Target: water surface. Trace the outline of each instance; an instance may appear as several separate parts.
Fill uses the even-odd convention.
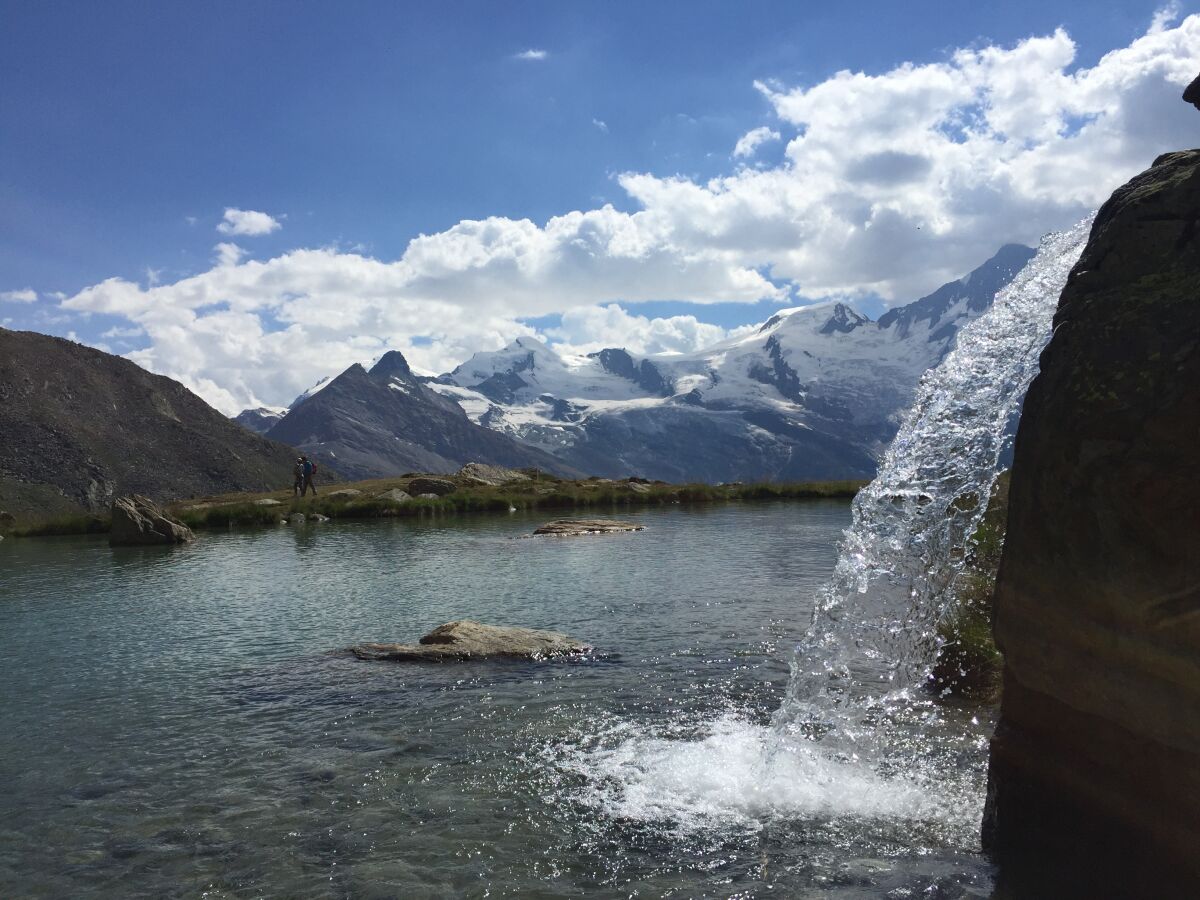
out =
[[[991,873],[977,853],[977,827],[986,726],[969,712],[933,748],[953,790],[895,775],[768,741],[768,723],[785,693],[791,649],[809,622],[812,598],[832,570],[849,503],[819,501],[638,511],[646,532],[578,538],[524,538],[540,520],[523,517],[346,523],[205,535],[182,550],[113,549],[93,537],[0,542],[0,893],[3,897],[628,897],[986,897]],[[362,662],[328,652],[359,641],[410,639],[456,617],[561,630],[597,645],[595,658],[569,662],[412,665]]]

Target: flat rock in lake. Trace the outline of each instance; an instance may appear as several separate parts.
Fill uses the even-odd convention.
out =
[[[640,524],[608,519],[561,519],[549,522],[535,529],[533,533],[537,535],[575,536],[582,535],[637,531],[644,530],[645,526]]]
[[[415,644],[365,643],[349,648],[358,659],[398,661],[444,661],[497,658],[514,658],[535,660],[586,653],[592,649],[589,645],[557,632],[517,627],[492,626],[468,620],[461,620],[444,624],[423,637]]]

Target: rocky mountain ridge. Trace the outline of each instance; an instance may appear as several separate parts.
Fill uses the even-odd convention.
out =
[[[0,329],[0,508],[19,516],[107,510],[116,494],[140,494],[162,500],[231,491],[263,490],[290,483],[293,449],[248,431],[226,418],[176,381],[149,373],[129,360],[53,336]]]
[[[907,406],[919,377],[947,354],[960,327],[987,309],[994,297],[1032,257],[1032,249],[1009,244],[972,273],[911,304],[891,310],[877,322],[836,301],[781,311],[754,330],[697,353],[640,357],[615,347],[584,356],[567,356],[532,338],[520,338],[501,350],[477,354],[451,372],[434,379],[430,387],[459,403],[474,421],[538,447],[580,470],[609,477],[634,474],[671,481],[774,480],[870,476],[877,456],[896,432],[896,415]]]
[[[383,355],[369,371],[358,363],[302,395],[286,414],[266,432],[269,438],[293,445],[351,478],[367,478],[413,471],[450,472],[471,461],[513,467],[536,467],[564,475],[579,474],[556,457],[471,421],[458,404],[427,387],[422,378],[414,375],[402,354],[393,350]]]

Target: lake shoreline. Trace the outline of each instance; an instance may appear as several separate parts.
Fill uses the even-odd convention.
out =
[[[556,513],[571,510],[622,510],[683,504],[718,504],[741,501],[834,499],[852,499],[865,484],[864,480],[738,483],[713,485],[699,483],[679,484],[632,479],[618,481],[596,478],[579,480],[563,479],[540,472],[524,480],[495,485],[479,485],[459,476],[413,474],[355,482],[321,485],[319,495],[298,498],[289,490],[254,493],[234,493],[167,502],[165,512],[194,530],[277,526],[298,515],[345,519],[406,518],[474,513],[503,513],[539,510]],[[109,515],[83,514],[14,524],[9,533],[12,537],[36,537],[78,534],[101,534],[109,532]],[[407,494],[414,482],[425,483],[432,479],[443,482],[449,487],[444,495],[408,496],[400,500],[394,499],[398,491]]]

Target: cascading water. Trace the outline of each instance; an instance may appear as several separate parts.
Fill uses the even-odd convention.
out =
[[[1057,299],[1088,238],[1091,216],[1067,231],[1045,236],[1034,259],[996,297],[989,311],[961,330],[954,350],[921,380],[913,404],[882,461],[877,476],[856,498],[833,578],[816,600],[812,624],[796,651],[789,696],[776,717],[777,725],[820,739],[829,746],[844,744],[860,756],[888,743],[887,728],[876,727],[895,708],[917,699],[912,690],[925,684],[940,647],[938,628],[955,601],[954,585],[969,551],[968,544],[986,510],[1004,449],[1011,440],[1010,425],[1037,370],[1040,354],[1050,338]]]
[[[589,801],[623,821],[670,821],[676,829],[702,828],[719,820],[748,824],[789,817],[900,824],[865,841],[875,847],[909,841],[922,828],[943,846],[967,851],[976,844],[982,804],[986,735],[970,711],[939,706],[923,687],[939,650],[938,625],[954,604],[953,588],[987,504],[1016,415],[1050,335],[1058,298],[1090,234],[1091,216],[1069,230],[1045,236],[1035,257],[997,297],[990,309],[960,332],[955,350],[921,380],[916,397],[873,482],[857,496],[833,577],[815,601],[812,624],[796,650],[787,697],[768,727],[752,725],[732,714],[708,724],[702,733],[641,735],[619,726],[586,748],[559,757],[562,768],[584,775],[593,786]],[[862,835],[877,826],[862,824]]]

